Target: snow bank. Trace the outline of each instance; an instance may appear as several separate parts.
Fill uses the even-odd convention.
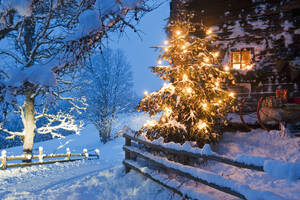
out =
[[[286,179],[294,181],[298,180],[299,182],[300,174],[300,163],[287,163],[279,161],[273,160],[268,160],[264,162],[264,169],[268,174],[270,176],[274,178],[281,179]]]
[[[245,199],[254,200],[269,199],[276,200],[280,200],[284,198],[267,191],[257,190],[252,190],[249,186],[241,184],[231,179],[225,178],[216,174],[212,172],[182,164],[176,162],[170,161],[166,158],[155,156],[147,152],[144,152],[135,147],[128,147],[131,151],[136,153],[139,154],[143,154],[143,156],[148,158],[148,159],[167,167],[170,169],[178,170],[193,177],[203,180],[209,183],[217,185],[223,187],[228,188],[233,191],[241,194],[245,196],[247,198]]]
[[[263,166],[265,161],[268,159],[264,157],[255,156],[251,156],[246,154],[243,154],[239,155],[239,156],[235,158],[235,161],[241,162],[249,165],[256,165]]]

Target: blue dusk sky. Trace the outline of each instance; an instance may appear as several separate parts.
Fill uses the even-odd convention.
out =
[[[137,26],[137,28],[140,32],[139,31],[140,38],[137,33],[136,33],[131,30],[127,29],[125,34],[123,34],[121,38],[111,41],[110,47],[122,49],[132,67],[134,82],[134,87],[137,95],[142,96],[145,89],[150,92],[157,90],[162,86],[163,82],[160,78],[155,75],[150,71],[149,67],[157,65],[157,59],[160,52],[150,47],[161,45],[166,38],[164,27],[166,26],[169,15],[169,1],[167,1],[157,9],[145,15],[141,20]]]

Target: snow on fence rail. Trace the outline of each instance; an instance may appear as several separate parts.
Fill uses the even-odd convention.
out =
[[[298,180],[300,176],[300,163],[282,163],[278,161],[269,160],[265,158],[242,155],[235,159],[227,158],[219,155],[211,151],[209,145],[205,145],[203,149],[196,148],[192,148],[186,144],[182,145],[171,143],[163,143],[160,139],[152,142],[143,136],[139,136],[129,129],[128,129],[122,134],[125,139],[125,145],[123,148],[125,152],[125,159],[123,162],[128,173],[131,168],[156,182],[168,188],[182,196],[188,196],[189,194],[179,190],[178,188],[171,184],[171,185],[161,179],[156,175],[151,175],[151,169],[145,167],[141,167],[137,161],[136,163],[136,157],[139,157],[161,168],[172,171],[180,175],[199,182],[221,191],[243,199],[282,199],[282,198],[268,191],[253,190],[249,186],[241,184],[231,179],[222,177],[217,174],[201,169],[168,160],[167,158],[155,155],[131,145],[131,139],[153,150],[157,150],[181,156],[193,158],[202,158],[228,164],[236,167],[250,169],[258,171],[265,172],[275,178],[287,178],[291,180]]]
[[[37,155],[27,155],[11,156],[7,156],[5,150],[2,151],[0,159],[1,162],[0,169],[4,170],[8,168],[15,167],[22,167],[36,165],[48,164],[60,162],[70,162],[85,159],[92,157],[99,159],[100,154],[98,149],[95,150],[95,154],[88,154],[87,149],[83,149],[83,153],[71,154],[71,153],[69,148],[66,149],[66,153],[64,154],[49,154],[47,155],[43,153],[43,148],[39,146],[39,154]],[[26,161],[28,162],[18,163],[14,163],[8,164],[8,161]],[[60,159],[53,160],[54,157],[55,158],[62,158],[65,157],[65,159]],[[34,160],[37,159],[39,160],[36,162],[31,162],[31,160]],[[48,160],[46,161],[43,159],[52,159],[52,160]],[[74,157],[76,158],[71,158]]]

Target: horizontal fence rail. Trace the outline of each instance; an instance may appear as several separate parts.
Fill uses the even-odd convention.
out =
[[[5,150],[2,151],[0,159],[1,162],[0,169],[4,170],[8,168],[15,167],[22,167],[35,165],[50,164],[60,162],[69,162],[86,159],[99,159],[100,155],[100,153],[98,149],[96,149],[94,154],[88,154],[87,149],[83,149],[83,153],[76,153],[72,154],[69,148],[66,149],[66,153],[64,154],[48,154],[48,155],[43,153],[43,148],[39,146],[39,154],[37,155],[29,155],[9,156],[5,155],[7,154]],[[8,163],[8,161],[24,161],[21,163]],[[45,159],[54,159],[56,160],[43,160]],[[39,160],[35,162],[30,162],[33,160]],[[56,158],[65,158],[63,159],[55,159]]]
[[[226,164],[231,165],[236,167],[249,169],[263,172],[264,170],[262,165],[247,164],[242,162],[241,162],[228,158],[218,155],[205,155],[200,153],[196,153],[183,150],[179,150],[175,149],[167,148],[157,144],[150,143],[140,138],[131,136],[131,135],[124,133],[123,136],[124,137],[128,140],[133,140],[139,143],[152,148],[153,149],[171,153],[173,154],[185,156],[195,158],[201,158],[209,160],[212,160]]]
[[[212,172],[199,168],[180,163],[176,161],[172,161],[167,158],[168,153],[181,157],[200,158],[216,161],[222,163],[236,167],[254,170],[260,172],[265,172],[263,162],[256,160],[257,164],[253,162],[245,163],[246,158],[262,158],[260,157],[252,157],[250,156],[246,157],[241,156],[237,159],[233,159],[221,156],[211,151],[197,148],[190,151],[188,148],[178,148],[178,146],[174,145],[163,144],[159,142],[152,142],[143,137],[137,135],[130,129],[122,134],[125,139],[125,145],[122,147],[125,152],[125,159],[123,162],[127,174],[132,169],[140,173],[146,177],[162,185],[183,197],[193,198],[180,189],[181,188],[168,183],[161,178],[154,172],[155,170],[145,166],[140,165],[136,158],[140,158],[147,161],[147,163],[151,163],[158,168],[170,171],[180,176],[196,181],[223,192],[232,195],[241,199],[252,199],[252,194],[258,195],[263,199],[270,199],[278,200],[283,198],[268,191],[264,191],[250,188],[248,185],[244,185],[232,179],[224,177]],[[165,154],[154,155],[151,151],[139,148],[141,146],[132,145],[132,140],[152,150],[164,152]],[[159,169],[157,173],[161,173]],[[299,180],[299,176],[295,178]]]

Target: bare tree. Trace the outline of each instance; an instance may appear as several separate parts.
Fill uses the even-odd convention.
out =
[[[23,154],[32,155],[34,139],[36,133],[44,134],[49,133],[55,136],[61,136],[58,131],[64,129],[78,132],[81,125],[76,125],[74,117],[68,112],[48,113],[49,106],[58,99],[66,101],[72,106],[72,110],[79,112],[86,109],[85,99],[70,97],[74,88],[72,84],[73,80],[77,75],[78,66],[84,66],[87,55],[94,49],[101,46],[101,39],[112,31],[122,31],[126,26],[135,29],[131,22],[133,18],[137,19],[145,13],[152,10],[146,5],[146,1],[133,0],[31,0],[1,0],[0,5],[0,56],[2,61],[0,71],[5,79],[0,85],[2,103],[21,116],[22,123],[24,128],[21,132],[15,132],[5,128],[6,111],[4,114],[4,120],[1,124],[2,131],[12,135],[8,138],[21,137],[23,141]],[[42,119],[47,121],[44,127],[36,128],[36,122]],[[36,111],[37,106],[41,108]]]
[[[133,88],[133,78],[131,68],[124,55],[120,50],[115,50],[105,49],[102,54],[93,56],[91,65],[85,69],[87,69],[87,74],[85,80],[87,84],[82,88],[83,93],[87,98],[88,107],[87,111],[88,121],[95,125],[95,126],[99,132],[100,140],[105,143],[111,138],[112,127],[113,123],[117,118],[119,113],[124,111],[128,111],[132,108],[135,95]]]

